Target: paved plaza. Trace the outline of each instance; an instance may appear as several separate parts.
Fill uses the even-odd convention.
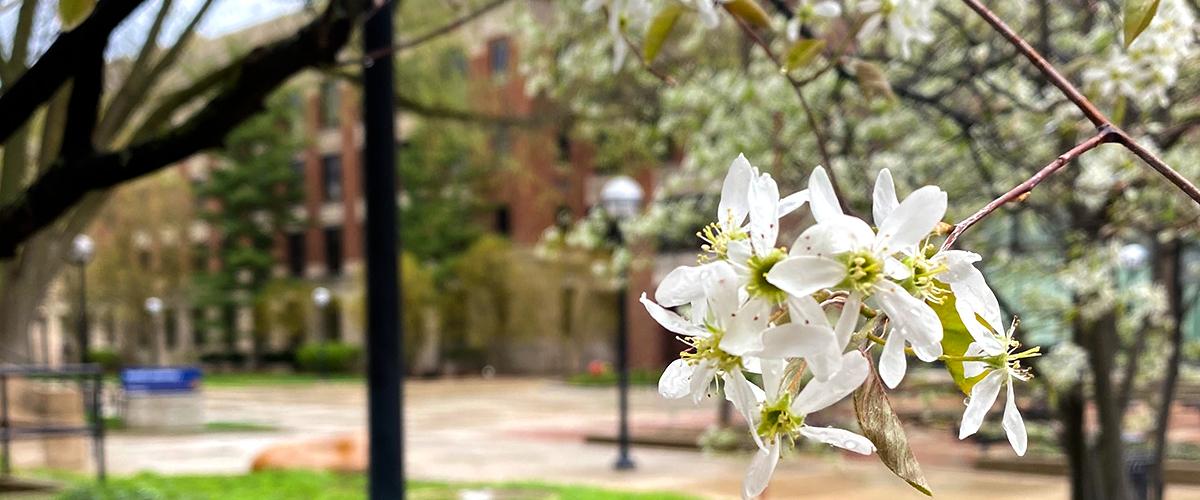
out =
[[[462,481],[538,480],[546,482],[588,484],[622,489],[683,491],[715,498],[736,498],[748,454],[709,454],[696,451],[635,447],[636,471],[614,472],[611,467],[615,454],[612,445],[584,443],[585,434],[609,431],[615,426],[615,393],[613,389],[578,387],[547,379],[464,379],[410,382],[406,387],[407,470],[411,478]],[[206,420],[262,423],[279,427],[277,432],[209,433],[167,436],[118,433],[109,436],[109,469],[120,475],[146,470],[168,473],[245,473],[257,452],[272,444],[364,432],[366,388],[356,382],[206,388]],[[972,469],[966,457],[978,452],[973,446],[962,446],[945,433],[913,435],[912,444],[939,499],[1062,499],[1068,496],[1063,478],[983,472]],[[897,500],[922,497],[893,476],[873,457],[853,458],[832,452],[821,456],[792,456],[782,463],[767,498],[856,499]],[[642,432],[666,426],[702,426],[715,418],[715,405],[695,407],[688,402],[664,401],[650,388],[638,388],[631,396],[634,426]],[[1169,499],[1200,499],[1200,488],[1173,488]]]

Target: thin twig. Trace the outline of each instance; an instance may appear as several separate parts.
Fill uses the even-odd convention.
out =
[[[730,12],[730,16],[735,20],[742,30],[756,45],[760,47],[788,81],[801,104],[810,128],[814,136],[822,163],[826,166],[832,187],[844,212],[851,213],[850,208],[847,204],[847,199],[841,192],[826,143],[826,138],[803,92],[804,83],[797,80],[788,72],[782,61],[774,52],[769,45],[753,28],[737,15]]]
[[[1094,124],[1104,138],[1103,142],[1113,142],[1121,144],[1140,158],[1148,165],[1166,178],[1198,204],[1200,204],[1200,190],[1190,181],[1184,177],[1114,124],[1085,96],[1033,47],[978,0],[962,0],[965,4],[979,15],[1018,50]],[[967,221],[960,222],[956,227],[956,232],[973,224],[976,220],[964,225]],[[948,247],[956,235],[952,234],[943,247]],[[996,199],[990,206],[1001,199]]]
[[[673,87],[677,85],[675,79],[668,75],[653,67],[650,61],[646,60],[640,47],[630,39],[627,33],[621,29],[621,35],[624,42],[635,55],[645,70],[662,81],[665,85]]]
[[[1052,162],[1041,169],[1030,178],[989,203],[974,214],[955,225],[942,246],[943,251],[950,248],[960,235],[972,226],[995,211],[1002,206],[1012,201],[1021,199],[1049,176],[1082,154],[1106,142],[1115,142],[1118,132],[1108,127],[1104,127],[1101,131],[1061,155]]]
[[[1078,107],[1081,111],[1098,129],[1113,123],[1108,118],[1048,61],[1033,47],[984,5],[977,0],[962,0],[979,15],[1037,67],[1040,72],[1072,102]]]
[[[378,49],[367,54],[362,60],[350,61],[344,64],[356,64],[369,63],[383,57],[419,46],[433,39],[449,33],[508,2],[510,0],[493,0],[493,1],[461,16],[448,23],[409,40],[403,40],[391,46]]]

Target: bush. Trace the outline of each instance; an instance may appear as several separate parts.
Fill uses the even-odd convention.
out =
[[[306,344],[300,347],[296,353],[296,360],[299,370],[309,372],[342,373],[351,373],[359,368],[362,352],[361,347],[335,342]]]
[[[117,373],[123,368],[124,364],[123,360],[117,352],[110,350],[90,350],[87,357],[89,362],[98,364],[105,373]]]

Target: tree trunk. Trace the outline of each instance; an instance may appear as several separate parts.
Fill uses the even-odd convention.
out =
[[[1098,483],[1101,487],[1094,498],[1104,498],[1108,500],[1125,500],[1131,498],[1126,471],[1121,429],[1122,417],[1112,376],[1114,368],[1117,342],[1116,319],[1114,313],[1110,311],[1096,321],[1088,323],[1079,333],[1082,346],[1088,351],[1093,380],[1093,398],[1098,415],[1099,431],[1094,447]]]
[[[1168,360],[1159,397],[1155,426],[1153,430],[1151,465],[1149,471],[1149,500],[1160,500],[1164,499],[1166,486],[1163,472],[1167,443],[1167,434],[1170,422],[1171,410],[1177,384],[1183,339],[1183,322],[1184,318],[1182,268],[1183,243],[1177,238],[1156,245],[1154,264],[1155,280],[1163,286],[1168,304],[1168,312],[1173,321],[1170,330]]]
[[[1078,383],[1060,395],[1057,402],[1058,416],[1062,427],[1060,435],[1060,444],[1068,464],[1072,500],[1090,500],[1096,497],[1092,493],[1094,486],[1090,481],[1094,477],[1086,439],[1085,418],[1086,401],[1084,397],[1082,383]]]

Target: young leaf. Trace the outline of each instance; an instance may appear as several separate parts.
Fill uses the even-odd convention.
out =
[[[853,395],[853,403],[861,431],[876,447],[879,458],[894,474],[925,495],[932,496],[932,492],[908,443],[901,421],[891,406],[873,364],[871,364],[870,374]]]
[[[871,99],[875,97],[882,97],[888,100],[894,99],[895,95],[882,70],[878,66],[862,60],[854,62],[853,66],[859,87],[866,98]]]
[[[955,296],[948,291],[943,297],[941,304],[926,302],[935,312],[941,321],[943,329],[943,338],[941,342],[944,354],[948,356],[960,356],[964,355],[973,339],[958,313],[955,304]],[[946,360],[945,365],[955,383],[965,395],[970,395],[972,387],[986,375],[982,374],[972,378],[964,377],[963,361]],[[941,284],[944,288],[949,289],[947,285]]]
[[[724,8],[729,12],[752,26],[763,28],[770,26],[770,20],[769,16],[755,0],[733,0],[723,4]]]
[[[670,3],[665,6],[654,16],[647,29],[643,50],[644,60],[648,63],[652,63],[660,51],[665,41],[672,31],[684,9],[683,5],[678,3]]]
[[[811,63],[824,48],[827,43],[822,39],[800,39],[791,46],[786,53],[784,69],[787,73],[803,67]]]
[[[77,26],[90,15],[95,5],[96,0],[60,0],[58,7],[58,16],[64,31],[69,31]]]
[[[1133,42],[1150,24],[1157,12],[1159,6],[1160,0],[1126,0],[1123,11],[1124,23],[1123,27],[1125,48],[1128,48]]]

